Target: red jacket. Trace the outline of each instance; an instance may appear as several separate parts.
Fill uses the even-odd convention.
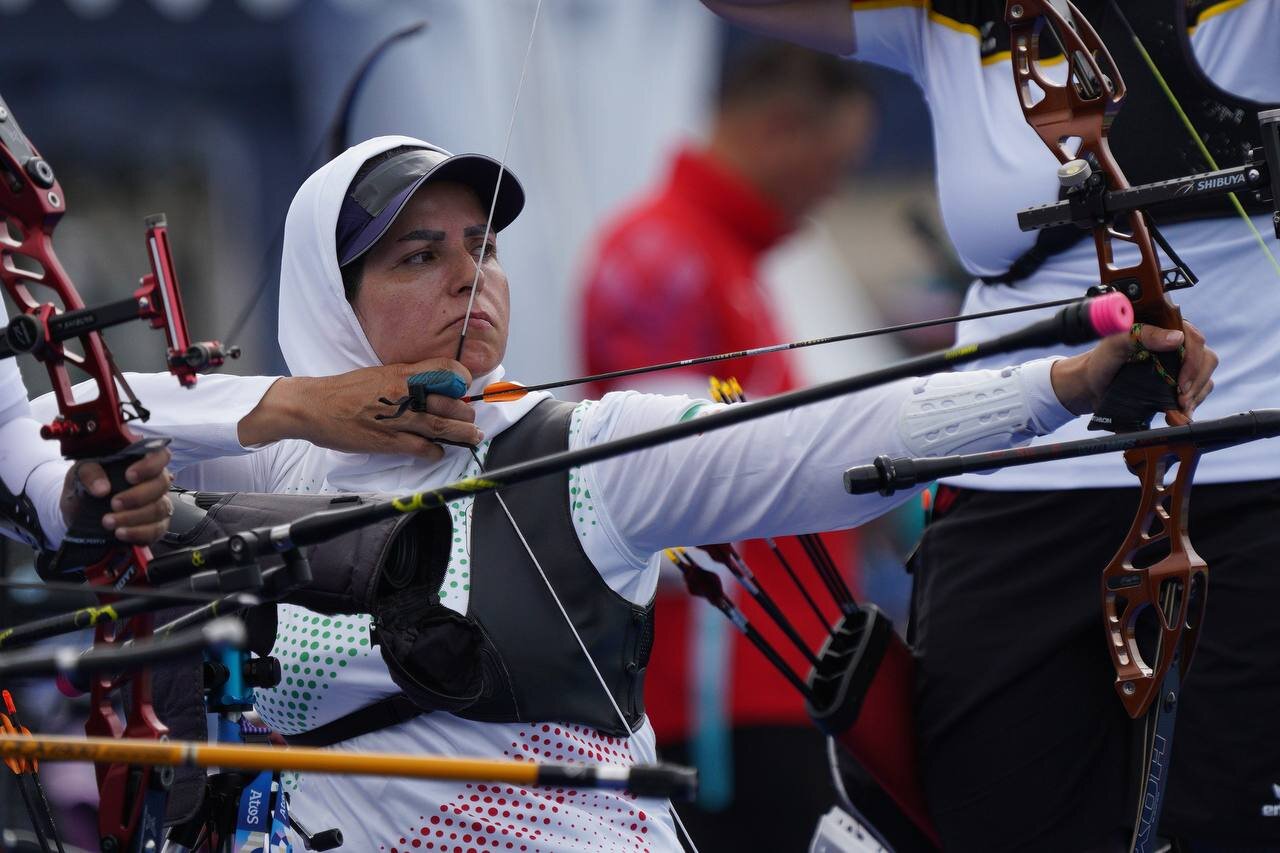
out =
[[[677,155],[668,178],[655,192],[621,212],[602,231],[587,267],[583,335],[587,371],[593,373],[780,343],[788,338],[776,322],[770,297],[756,277],[759,258],[791,231],[784,215],[750,185],[702,152],[686,148]],[[689,735],[691,691],[690,608],[710,605],[664,587],[658,591],[656,643],[647,677],[646,704],[660,742],[683,740]],[[735,631],[731,653],[729,710],[734,725],[799,723],[807,719],[798,693]],[[782,352],[689,369],[701,376],[736,377],[751,398],[768,396],[797,387],[796,370],[789,353]],[[763,543],[753,542],[741,548],[745,561],[816,651],[824,635],[810,609]],[[731,588],[740,607],[804,677],[808,673],[802,658],[771,625],[764,613],[737,588]],[[792,566],[832,617],[836,610],[794,542],[785,549]],[[848,569],[853,557],[853,535],[825,536],[838,565]],[[625,379],[591,390],[593,395],[627,387]]]

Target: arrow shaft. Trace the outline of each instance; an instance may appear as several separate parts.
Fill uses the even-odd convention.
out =
[[[742,350],[606,372],[522,387],[517,390],[522,395],[534,392],[615,379],[730,360],[847,341],[959,322],[1064,306],[1080,301],[1077,297],[1035,304],[913,322],[837,335],[783,343]],[[496,395],[486,391],[461,398],[465,402],[481,401]]]
[[[693,780],[689,773],[671,765],[626,766],[612,765],[571,765],[504,760],[369,752],[342,752],[328,749],[127,739],[0,735],[0,757],[17,757],[52,762],[67,761],[156,766],[178,766],[263,771],[296,771],[346,775],[379,776],[455,781],[495,781],[525,786],[552,785],[591,788],[628,789],[636,783],[635,774],[652,783],[655,772],[670,775],[671,793],[680,794]]]

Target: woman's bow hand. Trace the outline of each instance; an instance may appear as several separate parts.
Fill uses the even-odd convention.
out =
[[[1218,356],[1206,345],[1204,336],[1192,323],[1184,322],[1185,332],[1167,330],[1148,324],[1141,325],[1136,336],[1129,334],[1114,335],[1104,339],[1088,352],[1055,362],[1052,367],[1051,378],[1054,390],[1064,407],[1077,415],[1094,411],[1117,372],[1136,352],[1138,344],[1152,352],[1171,352],[1185,345],[1183,363],[1177,380],[1179,413],[1169,421],[1187,423],[1196,408],[1213,389],[1212,375],[1218,364]]]

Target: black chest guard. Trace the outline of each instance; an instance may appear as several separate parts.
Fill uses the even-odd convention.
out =
[[[614,736],[627,736],[643,719],[643,678],[653,639],[653,606],[638,607],[610,589],[584,553],[571,514],[567,471],[504,489],[502,497],[595,662],[628,724],[624,729],[513,526],[493,493],[477,495],[472,509],[470,594],[466,618],[440,605],[439,596],[417,596],[375,625],[375,636],[396,682],[404,691],[371,704],[316,729],[288,737],[291,744],[327,746],[437,710],[484,722],[562,722],[582,724]],[[494,468],[567,449],[572,403],[547,400],[501,434],[490,448],[485,468]],[[408,624],[431,628],[405,631]]]

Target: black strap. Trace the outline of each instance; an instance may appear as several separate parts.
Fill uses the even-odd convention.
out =
[[[997,276],[982,276],[981,281],[986,285],[1003,284],[1014,284],[1031,276],[1051,257],[1069,249],[1088,236],[1087,232],[1073,225],[1062,225],[1041,230],[1038,234],[1035,243],[1012,263],[1007,271]]]
[[[344,716],[309,731],[286,737],[287,742],[292,746],[325,747],[378,730],[395,726],[430,712],[414,704],[404,693],[397,693],[362,707]]]

